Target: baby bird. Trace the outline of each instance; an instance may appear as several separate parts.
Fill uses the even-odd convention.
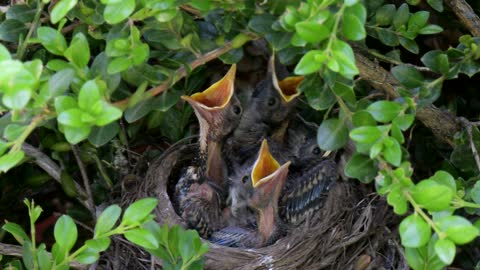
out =
[[[286,180],[290,163],[289,161],[280,166],[278,162],[271,154],[268,147],[267,141],[263,140],[258,156],[253,166],[247,176],[232,182],[238,185],[243,185],[243,188],[231,188],[231,192],[240,192],[231,196],[237,196],[239,200],[232,200],[231,210],[233,216],[240,220],[248,220],[251,218],[250,213],[254,213],[257,226],[253,228],[243,224],[240,226],[230,226],[214,233],[210,239],[214,243],[228,246],[248,248],[253,247],[262,247],[273,243],[284,233],[284,226],[279,217],[278,201],[283,186]],[[245,197],[246,204],[237,204],[243,201],[242,197]],[[252,212],[242,210],[248,207]]]
[[[296,88],[304,78],[299,76],[292,77],[288,77],[281,81],[278,80],[275,70],[275,61],[273,55],[269,62],[269,66],[266,79],[257,84],[238,126],[231,136],[226,141],[224,150],[230,168],[234,168],[243,164],[258,148],[262,139],[272,136],[279,132],[283,134],[282,129],[284,130],[288,123],[287,119],[291,113],[295,108],[296,99],[300,94]]]
[[[222,79],[211,86],[205,91],[188,96],[182,96],[193,108],[200,127],[199,146],[199,155],[195,166],[190,166],[185,169],[175,188],[175,196],[179,211],[189,227],[197,229],[202,236],[207,236],[221,224],[222,197],[225,192],[226,167],[221,150],[224,139],[239,123],[242,113],[242,109],[240,103],[234,94],[234,83],[236,66],[232,65],[229,71]]]

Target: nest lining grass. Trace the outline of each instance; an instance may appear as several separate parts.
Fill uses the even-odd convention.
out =
[[[388,228],[397,228],[398,222],[383,199],[363,186],[353,181],[339,181],[329,192],[321,209],[306,217],[300,225],[290,228],[286,236],[269,246],[256,249],[233,248],[210,244],[210,250],[206,255],[205,269],[345,269],[359,270],[374,269],[409,269],[398,241],[396,232]],[[197,143],[172,147],[151,163],[145,177],[139,178],[138,183],[122,190],[120,204],[126,206],[139,199],[146,197],[156,197],[160,202],[154,212],[160,224],[179,224],[186,228],[185,223],[175,211],[170,199],[171,189],[178,179],[180,169],[190,163],[198,149]],[[161,265],[161,261],[152,258],[148,253],[121,239],[114,239],[114,248],[104,256],[104,260],[117,262],[121,267],[115,269],[155,269],[154,265]]]

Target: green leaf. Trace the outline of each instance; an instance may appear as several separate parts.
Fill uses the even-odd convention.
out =
[[[148,230],[141,228],[137,228],[128,231],[124,233],[125,238],[126,238],[130,241],[142,247],[149,249],[154,249],[158,248],[159,244],[156,238]]]
[[[407,260],[409,265],[415,270],[439,270],[444,269],[445,265],[438,257],[435,253],[434,248],[434,244],[437,238],[435,235],[430,240],[428,245],[418,248],[405,248],[405,256]]]
[[[76,144],[81,141],[87,138],[91,130],[91,126],[82,126],[78,127],[64,126],[64,133],[67,140],[70,144]]]
[[[91,80],[86,82],[85,82],[80,90],[78,98],[78,102],[79,108],[90,113],[92,105],[101,100],[101,97],[100,90],[99,86],[95,80]]]
[[[22,151],[16,151],[14,152],[10,152],[0,157],[0,172],[6,172],[10,169],[17,165],[23,158],[24,156],[24,152]]]
[[[105,102],[103,102],[103,109],[101,114],[96,117],[95,124],[98,126],[104,126],[111,123],[112,122],[119,119],[122,115],[122,111],[116,107]]]
[[[336,95],[341,97],[346,101],[350,103],[355,104],[356,100],[354,91],[353,90],[353,86],[347,83],[339,82],[341,81],[336,81],[334,86],[331,89],[335,94]]]
[[[132,64],[132,62],[130,58],[124,57],[118,57],[109,62],[107,70],[108,74],[112,75],[113,74],[127,70]]]
[[[251,18],[248,24],[248,27],[254,31],[258,33],[265,34],[272,31],[272,26],[275,21],[276,21],[276,17],[268,13],[263,13],[265,14],[256,15]]]
[[[414,54],[418,54],[419,52],[419,48],[415,40],[403,37],[399,37],[399,41],[402,46],[409,51]]]
[[[31,270],[29,269],[34,269],[34,258],[32,244],[30,241],[26,241],[28,242],[25,242],[22,248],[22,260],[24,264],[26,269]]]
[[[158,204],[158,200],[153,198],[146,198],[139,200],[130,205],[125,211],[124,215],[123,216],[122,223],[124,223],[128,225],[135,224],[142,222]]]
[[[67,49],[67,44],[65,39],[63,35],[58,31],[50,27],[39,27],[37,30],[37,37],[40,41],[43,46],[51,53],[57,55],[63,56],[64,51]]]
[[[422,207],[430,211],[440,211],[448,209],[452,200],[454,195],[452,191],[449,187],[439,184],[432,180],[423,180],[417,184],[414,188],[412,192],[412,196],[417,203]]]
[[[344,3],[347,7],[357,4],[359,1],[360,0],[345,0]]]
[[[479,204],[480,202],[480,181],[476,181],[476,182],[473,187],[470,191],[470,195],[472,200],[476,203]]]
[[[355,16],[352,14],[345,14],[344,16],[343,23],[343,27],[342,25],[344,35],[347,39],[356,41],[364,39],[366,37],[366,33],[364,25],[360,20],[360,19]]]
[[[433,25],[428,25],[420,29],[418,33],[424,35],[436,34],[442,32],[443,30],[443,28],[437,25],[435,25],[431,24]]]
[[[383,146],[383,142],[381,141],[377,141],[379,142],[374,143],[370,149],[369,155],[370,159],[375,159],[382,151],[384,147]]]
[[[52,76],[50,78],[48,82],[49,92],[50,97],[56,97],[64,93],[69,87],[73,80],[75,74],[74,70],[69,68],[70,69],[64,69],[56,73]],[[58,113],[58,108],[57,111]]]
[[[412,214],[404,219],[399,226],[399,231],[401,239],[402,245],[406,247],[416,248],[421,247],[427,244],[431,236],[431,228],[420,216],[416,214]]]
[[[299,91],[304,93],[310,106],[316,110],[325,110],[331,107],[336,101],[335,95],[330,89],[322,80],[318,73],[311,76],[307,76],[305,80],[301,83],[299,87]]]
[[[59,248],[63,250],[67,253],[69,252],[77,240],[78,233],[77,228],[72,218],[66,215],[62,215],[57,221],[54,228],[54,237],[57,244],[61,247]]]
[[[52,269],[52,261],[49,254],[48,253],[44,248],[42,248],[37,251],[37,257],[38,263],[40,270],[48,270]]]
[[[223,61],[226,64],[233,64],[238,62],[242,59],[244,54],[243,49],[244,48],[237,48],[232,50],[220,56],[219,59]]]
[[[28,236],[25,232],[21,226],[15,223],[10,222],[6,222],[2,227],[2,229],[10,233],[22,246],[25,241],[29,241],[29,237]]]
[[[62,112],[58,115],[57,120],[60,123],[67,126],[74,127],[80,127],[84,126],[84,124],[81,119],[83,113],[80,109],[74,108],[73,109],[69,109]]]
[[[88,138],[89,142],[93,144],[94,146],[99,147],[104,145],[112,140],[118,133],[120,129],[120,127],[118,123],[117,122],[113,122],[109,124],[101,127],[93,127],[93,128]]]
[[[375,15],[375,19],[376,23],[380,26],[387,26],[391,24],[393,20],[396,10],[395,5],[391,4],[386,4],[388,5],[384,5],[376,10]]]
[[[110,3],[105,7],[104,14],[105,21],[110,24],[115,24],[120,22],[127,18],[131,15],[135,8],[135,0],[125,0],[114,3]]]
[[[404,115],[400,115],[393,119],[392,123],[399,126],[398,127],[403,131],[406,131],[412,124],[415,118],[415,116],[411,114],[402,114]]]
[[[332,43],[332,53],[334,57],[329,60],[334,60],[338,62],[340,74],[349,79],[353,79],[353,76],[357,75],[359,72],[355,64],[355,59],[353,51],[349,44],[339,39],[335,39]],[[332,71],[335,71],[331,67],[327,64]]]
[[[95,250],[87,249],[77,255],[76,260],[81,263],[84,264],[92,264],[98,260],[99,258],[99,254]]]
[[[330,33],[330,31],[326,26],[315,21],[304,21],[295,24],[295,28],[297,33],[300,37],[308,42],[313,43],[317,43],[329,37]]]
[[[89,44],[87,39],[83,33],[80,32],[76,34],[71,42],[69,47],[65,50],[64,55],[68,60],[76,66],[80,68],[85,67],[88,63],[90,59],[90,51]]]
[[[287,48],[290,44],[291,38],[292,40],[292,35],[291,33],[281,32],[270,32],[270,33],[265,36],[265,37],[270,44],[271,42],[272,47],[276,50],[281,50]]]
[[[427,3],[434,9],[439,12],[443,12],[443,1],[441,0],[427,0]]]
[[[127,109],[124,114],[125,118],[125,119],[128,123],[132,123],[140,119],[146,115],[150,112],[156,108],[152,105],[154,104],[154,100],[155,99],[151,98],[150,99],[144,100],[141,101],[134,106],[132,107]]]
[[[142,44],[134,48],[130,51],[132,61],[134,65],[139,65],[145,62],[148,58],[150,54],[150,50],[148,45],[146,44]],[[242,57],[243,55],[243,50],[241,50],[242,52]]]
[[[437,72],[441,73],[445,75],[448,74],[450,66],[449,60],[447,54],[439,50],[434,50],[427,52],[421,59],[422,63],[427,67],[436,72]]]
[[[4,93],[2,100],[5,106],[11,109],[16,110],[20,110],[24,108],[28,103],[30,99],[32,94],[30,89],[17,89],[17,90],[10,92]]]
[[[60,182],[63,190],[67,196],[74,198],[78,196],[78,191],[76,187],[76,183],[71,176],[66,170],[62,170],[62,171],[60,175]]]
[[[86,246],[97,253],[104,251],[110,246],[111,241],[109,237],[101,237],[103,238],[91,239],[87,240],[85,243]],[[98,226],[98,221],[97,224]]]
[[[398,65],[392,69],[392,73],[394,77],[404,85],[409,88],[413,88],[421,86],[424,82],[425,80],[423,76],[419,71],[412,67],[405,65]]]
[[[417,32],[426,25],[427,22],[430,14],[426,11],[420,11],[415,13],[409,18],[408,25],[408,31]]]
[[[28,126],[16,124],[15,123],[11,123],[5,128],[3,136],[8,140],[11,141],[13,141],[20,136],[27,127]]]
[[[350,133],[350,138],[355,141],[360,143],[369,144],[376,142],[382,135],[382,131],[375,126],[364,126],[353,129]]]
[[[65,17],[68,12],[77,4],[77,0],[59,0],[55,5],[52,10],[50,14],[50,19],[53,25],[54,24],[55,24]]]
[[[408,209],[408,204],[406,199],[402,191],[402,186],[400,185],[395,185],[388,194],[387,196],[387,200],[388,204],[392,206],[394,209],[394,213],[398,215],[402,215],[406,213]]]
[[[439,239],[435,244],[434,249],[435,247],[435,252],[440,259],[446,264],[449,265],[452,263],[455,256],[456,250],[455,244],[450,240],[448,239]]]
[[[452,240],[455,244],[465,244],[470,242],[479,235],[479,230],[474,226],[473,226],[471,222],[465,218],[460,216],[448,216],[438,220],[436,223],[441,230],[447,234],[448,239]]]
[[[55,103],[54,101],[56,113],[57,112],[59,114],[67,110],[77,108],[77,103],[75,99],[73,97],[69,96],[60,96],[55,98]]]
[[[344,146],[348,139],[348,130],[345,125],[344,121],[337,119],[328,119],[323,121],[318,130],[317,137],[317,141],[319,145],[322,150],[336,150]]]
[[[352,122],[356,127],[365,126],[376,126],[376,124],[377,124],[375,120],[369,112],[364,110],[359,110],[354,113],[352,117]]]
[[[70,69],[72,68],[70,64],[67,62],[63,60],[57,59],[53,59],[49,61],[46,66],[47,68],[53,71],[60,71],[64,69]]]
[[[168,22],[173,20],[176,15],[177,15],[178,11],[176,8],[172,8],[172,9],[165,10],[160,12],[155,15],[156,20],[160,22]]]
[[[2,41],[11,42],[15,42],[15,43],[19,42],[20,35],[21,36],[25,36],[26,33],[28,28],[26,27],[25,23],[22,22],[14,19],[7,19],[0,23],[0,40]]]
[[[431,177],[428,179],[434,181],[439,184],[448,187],[453,193],[454,195],[456,192],[456,184],[455,180],[452,175],[445,171],[440,171],[442,170],[438,171]]]
[[[392,30],[388,29],[377,28],[376,30],[378,35],[379,40],[386,45],[394,47],[399,45],[399,39],[397,35]]]
[[[370,183],[374,178],[377,173],[377,169],[373,161],[366,156],[356,153],[350,158],[345,167],[345,175],[349,177],[358,179],[364,183]]]
[[[326,60],[324,52],[319,50],[312,50],[310,51],[309,51],[301,58],[294,71],[296,75],[307,75],[316,72],[321,68],[324,63],[324,60]]]
[[[35,6],[17,3],[14,5],[10,5],[6,13],[6,19],[12,19],[25,23],[29,23],[33,21],[36,11],[36,10]]]
[[[410,13],[408,5],[409,4],[403,3],[398,9],[394,17],[393,22],[394,27],[398,30],[401,26],[405,25],[409,21]]]
[[[391,137],[386,137],[383,142],[384,146],[383,155],[386,161],[391,164],[395,166],[400,166],[400,164],[402,160],[402,154],[401,147],[398,141],[395,139]]]
[[[116,223],[120,216],[121,212],[121,208],[117,205],[112,205],[108,207],[107,207],[98,218],[97,221],[95,228],[95,232],[94,236],[97,237],[111,230]]]
[[[371,114],[376,121],[386,123],[391,121],[399,115],[399,113],[403,110],[403,106],[400,104],[396,102],[388,101],[377,101],[368,106],[366,110]]]

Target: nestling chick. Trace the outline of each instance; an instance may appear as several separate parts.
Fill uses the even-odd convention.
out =
[[[265,139],[262,144],[257,158],[250,173],[249,180],[244,182],[244,177],[233,182],[245,185],[237,196],[246,196],[246,206],[252,209],[255,215],[257,225],[256,229],[245,227],[231,226],[214,233],[212,236],[211,241],[218,244],[240,247],[260,247],[271,244],[277,240],[284,233],[284,227],[278,215],[278,201],[283,186],[286,180],[290,163],[289,161],[281,166],[269,151],[267,142]],[[232,209],[232,213],[236,212],[236,219],[249,219],[248,212],[238,211],[238,207],[243,209],[244,205],[236,205],[232,201]],[[245,213],[247,216],[239,216],[239,213]]]
[[[182,96],[193,108],[200,125],[199,154],[196,164],[185,169],[176,186],[174,196],[179,207],[179,211],[189,227],[197,229],[201,235],[206,237],[213,231],[222,226],[221,212],[223,207],[222,203],[225,191],[225,180],[227,171],[221,150],[224,138],[238,125],[242,114],[242,109],[238,100],[234,94],[234,82],[236,67],[234,64],[225,76],[219,81],[211,86],[205,91],[188,96]]]
[[[257,84],[251,98],[248,106],[242,116],[240,123],[231,136],[226,140],[224,152],[229,164],[230,169],[238,166],[242,166],[248,157],[252,156],[259,147],[262,138],[268,138],[274,134],[279,130],[284,129],[288,123],[287,119],[291,113],[295,109],[296,97],[301,94],[297,91],[297,87],[303,79],[303,77],[289,77],[281,81],[278,80],[275,71],[275,61],[273,55],[269,62],[269,67],[266,79]]]

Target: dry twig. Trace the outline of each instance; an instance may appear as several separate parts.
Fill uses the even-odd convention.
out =
[[[469,4],[464,0],[446,0],[445,2],[452,10],[455,13],[462,23],[472,34],[474,36],[480,37],[480,19],[476,13],[473,10]]]

